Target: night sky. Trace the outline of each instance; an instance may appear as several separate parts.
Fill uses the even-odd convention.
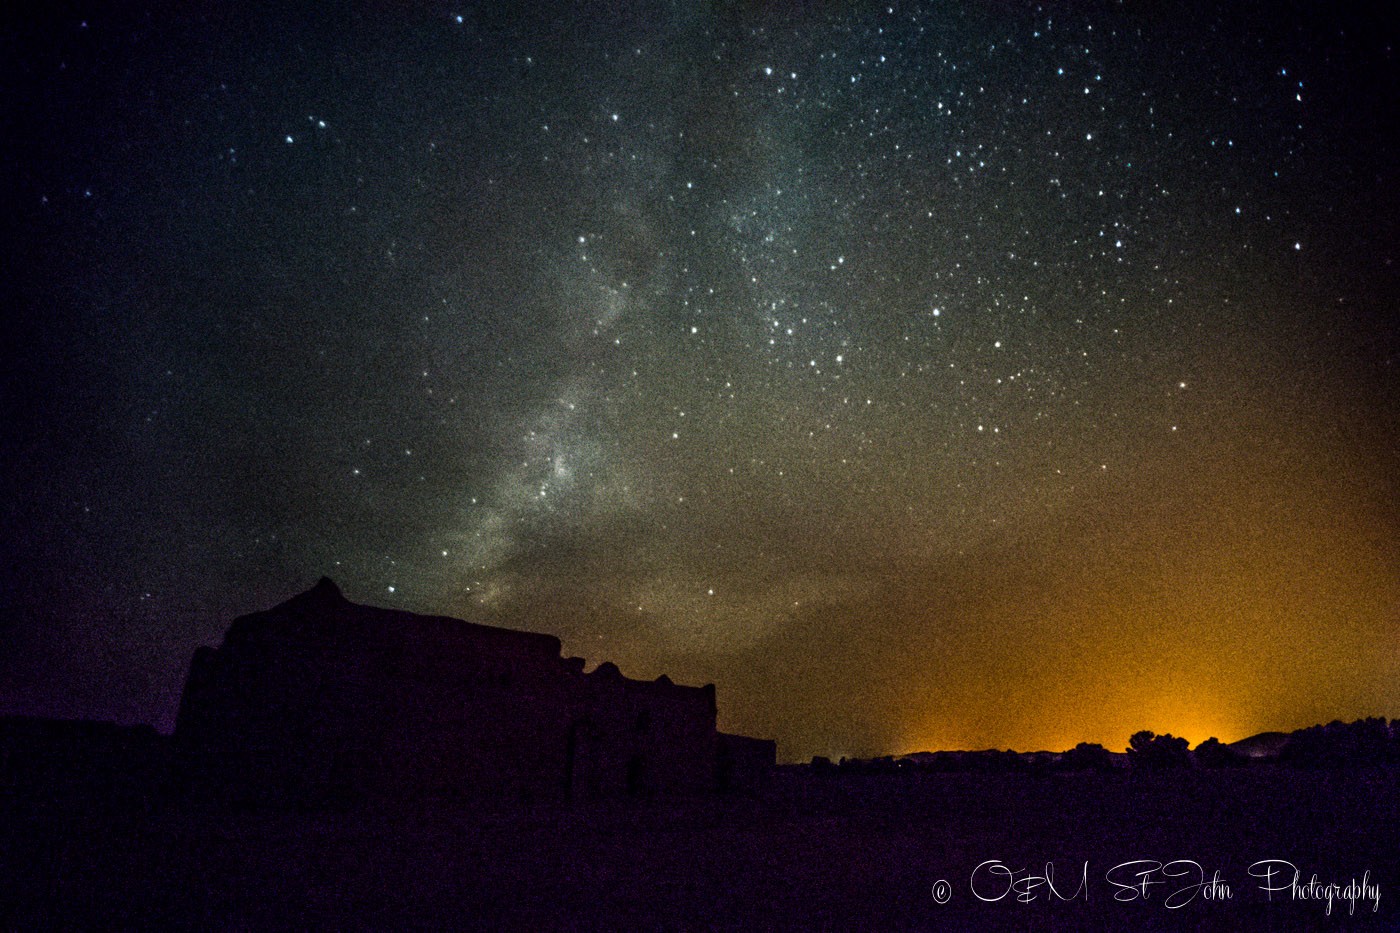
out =
[[[1086,739],[1120,750],[1143,727],[1203,741],[1369,715],[1400,716],[1400,402],[1397,16],[1356,3],[705,3],[513,4],[369,1],[304,9],[206,3],[29,4],[0,23],[5,309],[0,711],[171,724],[190,655],[242,613],[270,607],[329,574],[352,600],[559,634],[566,651],[638,676],[717,684],[721,728],[779,739],[782,759],[956,748],[1062,749]]]

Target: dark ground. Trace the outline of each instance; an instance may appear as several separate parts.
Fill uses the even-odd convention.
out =
[[[227,813],[156,800],[116,805],[89,791],[24,792],[0,801],[0,929],[687,929],[732,928],[1008,930],[1183,929],[1400,929],[1400,783],[1394,770],[1303,771],[1271,768],[1160,773],[826,775],[787,768],[761,796],[678,803],[634,802],[520,813],[375,809],[359,813]],[[1180,909],[1166,909],[1163,899],[1188,878],[1155,887],[1146,901],[1115,902],[1109,869],[1133,859],[1192,859],[1230,885],[1232,900],[1193,899]],[[1363,900],[1349,916],[1347,902],[1296,901],[1284,890],[1270,903],[1246,869],[1264,858],[1286,860],[1323,882],[1370,878],[1380,889],[1379,910]],[[969,890],[974,869],[989,858],[1038,874],[1053,860],[1060,894],[1073,895],[1089,862],[1087,892],[1062,902],[1040,889],[1033,903],[979,902]],[[983,872],[977,884],[986,897],[1003,891],[1007,883]],[[950,883],[948,903],[937,904],[931,889],[940,878]]]

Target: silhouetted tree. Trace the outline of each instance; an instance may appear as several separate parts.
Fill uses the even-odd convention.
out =
[[[1328,744],[1325,738],[1325,728],[1319,724],[1292,732],[1278,757],[1281,762],[1297,767],[1316,768],[1328,766],[1327,756]]]
[[[1391,727],[1382,717],[1357,720],[1350,724],[1334,721],[1324,726],[1318,725],[1295,731],[1279,755],[1281,761],[1294,766],[1309,768],[1333,768],[1351,765],[1376,765],[1395,760],[1395,746]]]
[[[1061,760],[1062,767],[1066,770],[1082,770],[1105,771],[1112,770],[1112,756],[1105,747],[1096,743],[1080,742],[1075,748],[1064,753]]]
[[[1187,740],[1167,734],[1157,735],[1149,730],[1142,730],[1131,737],[1128,752],[1134,767],[1144,767],[1155,770],[1189,766],[1190,760]]]
[[[1214,769],[1242,766],[1247,763],[1247,758],[1230,747],[1219,742],[1218,738],[1212,737],[1199,744],[1194,751],[1195,760],[1202,767]]]
[[[1372,717],[1355,721],[1351,724],[1345,749],[1349,759],[1352,763],[1368,765],[1382,764],[1390,760],[1390,729],[1385,719],[1380,717]]]

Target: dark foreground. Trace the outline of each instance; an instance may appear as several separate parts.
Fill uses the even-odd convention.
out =
[[[995,930],[1400,929],[1400,792],[1395,771],[1382,768],[1319,772],[1267,769],[1160,773],[841,775],[786,770],[761,796],[679,803],[624,803],[510,814],[469,809],[302,814],[216,811],[154,800],[118,806],[93,794],[23,794],[0,802],[0,929],[738,929],[742,928]],[[1301,871],[1296,891],[1286,866],[1276,864],[1273,880],[1249,875],[1251,865],[1266,860],[1290,863]],[[1135,860],[1190,860],[1145,876]],[[1342,894],[1350,881],[1372,887],[1353,903]],[[991,859],[1020,874],[1011,879],[983,863]],[[1055,893],[1034,877],[1053,873]],[[1327,884],[1339,886],[1328,915]]]

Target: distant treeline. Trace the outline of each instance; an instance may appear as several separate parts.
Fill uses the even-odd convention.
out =
[[[1311,769],[1400,765],[1400,721],[1374,717],[1346,723],[1337,720],[1325,725],[1315,725],[1280,737],[1272,749],[1245,741],[1231,745],[1212,737],[1190,749],[1186,739],[1144,730],[1133,735],[1126,751],[1117,754],[1096,743],[1081,743],[1066,752],[944,751],[864,759],[842,758],[838,763],[822,756],[813,757],[809,767],[816,772],[883,773],[902,771],[935,772],[1052,772],[1137,770],[1168,770],[1180,768],[1222,769],[1272,764]]]
[[[1280,754],[1281,761],[1303,767],[1325,768],[1349,765],[1394,764],[1400,763],[1400,720],[1391,720],[1388,724],[1385,719],[1377,717],[1357,720],[1349,724],[1335,721],[1325,726],[1318,725],[1294,732]]]

